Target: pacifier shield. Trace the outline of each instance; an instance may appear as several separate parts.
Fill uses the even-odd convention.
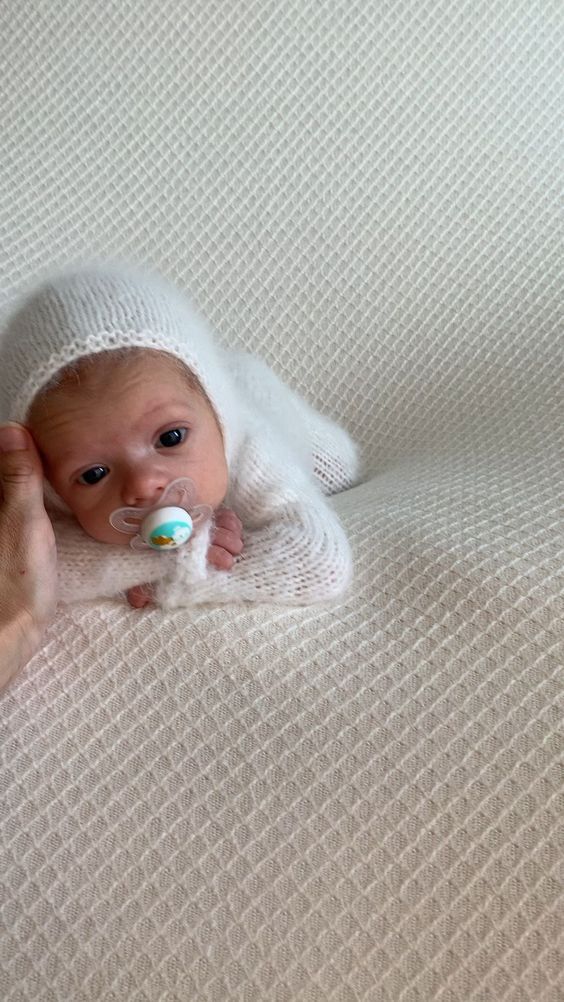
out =
[[[189,540],[203,522],[212,516],[212,508],[206,504],[195,504],[197,493],[194,483],[188,478],[180,478],[170,483],[163,493],[158,504],[148,507],[124,507],[116,510],[109,516],[109,521],[113,528],[132,537],[129,545],[135,550],[151,548],[161,552],[180,547]]]

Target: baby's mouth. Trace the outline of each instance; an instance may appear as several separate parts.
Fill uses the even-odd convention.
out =
[[[196,505],[197,491],[193,482],[188,478],[180,478],[171,482],[164,491],[156,505],[144,507],[126,507],[115,510],[110,516],[109,521],[113,528],[131,536],[130,545],[136,549],[153,549],[160,552],[177,549],[187,543],[200,523],[212,515],[212,509],[207,505]]]

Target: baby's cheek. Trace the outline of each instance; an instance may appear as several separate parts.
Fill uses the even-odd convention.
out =
[[[69,489],[68,483],[57,479],[56,477],[49,476],[48,478],[50,486],[57,496],[76,517],[77,515],[77,508],[75,496],[73,491]]]
[[[86,534],[98,542],[122,545],[128,545],[130,537],[120,532],[112,527],[109,521],[109,512],[106,516],[105,510],[96,508],[85,511],[75,505],[74,509],[70,506],[76,519]]]
[[[48,508],[52,507],[56,510],[64,510],[67,514],[70,509],[67,501],[51,480],[46,477],[44,483],[44,499]]]

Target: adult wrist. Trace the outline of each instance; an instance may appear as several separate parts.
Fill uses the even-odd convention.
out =
[[[4,688],[10,681],[31,659],[38,649],[41,640],[42,632],[41,628],[33,622],[28,613],[21,613],[17,615],[0,619],[0,690]]]

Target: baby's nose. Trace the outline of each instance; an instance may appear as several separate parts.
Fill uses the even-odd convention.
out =
[[[150,507],[158,503],[166,485],[162,477],[145,473],[131,473],[124,481],[122,492],[123,503],[127,506],[136,507]]]

